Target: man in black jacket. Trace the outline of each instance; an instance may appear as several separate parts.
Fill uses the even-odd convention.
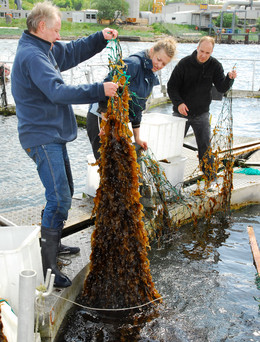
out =
[[[209,109],[212,99],[212,88],[213,84],[220,93],[224,93],[228,91],[232,85],[237,75],[234,69],[225,76],[223,68],[221,64],[218,60],[211,56],[214,48],[214,38],[205,36],[200,39],[197,49],[190,55],[180,60],[173,71],[167,85],[167,90],[170,98],[173,104],[173,115],[177,116],[186,117],[187,121],[185,129],[185,136],[190,126],[191,126],[194,132],[198,148],[199,159],[202,165],[202,169],[209,181],[214,180],[216,176],[214,172],[208,173],[203,159],[207,159],[204,155],[207,151],[210,145],[210,135]],[[212,168],[213,164],[213,158],[209,156],[208,161]]]

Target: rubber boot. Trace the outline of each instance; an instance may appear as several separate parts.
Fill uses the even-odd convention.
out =
[[[64,245],[61,242],[62,229],[63,228],[59,229],[59,242],[58,251],[58,255],[72,255],[76,254],[80,252],[80,248],[78,247],[72,247]]]
[[[72,247],[61,244],[61,241],[59,241],[58,251],[58,255],[74,255],[80,252],[80,248],[78,247]],[[59,230],[59,239],[61,239],[62,228],[57,230]],[[42,218],[44,213],[44,209],[42,209],[41,214],[41,220]]]
[[[60,241],[58,251],[59,256],[60,255],[74,255],[80,252],[80,248],[78,247],[74,247],[63,245]]]
[[[41,251],[43,268],[44,278],[46,275],[47,269],[50,268],[55,275],[54,286],[64,288],[69,286],[72,284],[69,278],[65,274],[61,273],[57,265],[57,260],[58,248],[60,240],[60,230],[56,229],[41,227]]]

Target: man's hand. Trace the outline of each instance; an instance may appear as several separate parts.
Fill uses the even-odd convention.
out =
[[[187,112],[189,111],[188,107],[184,104],[186,103],[183,103],[179,105],[178,108],[179,113],[186,116],[189,114]]]
[[[114,29],[106,28],[102,30],[103,35],[105,40],[110,40],[117,37],[118,35],[118,31]]]
[[[237,77],[237,73],[235,69],[232,70],[232,71],[228,73],[229,78],[231,79],[235,79]]]
[[[116,94],[118,88],[118,84],[117,83],[109,82],[105,82],[104,84],[103,82],[104,88],[105,96],[110,97],[114,97]]]

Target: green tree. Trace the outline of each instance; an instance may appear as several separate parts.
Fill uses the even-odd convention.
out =
[[[227,28],[231,28],[232,26],[233,14],[231,13],[223,13],[223,18],[222,27]],[[221,14],[216,18],[215,23],[215,25],[219,27],[220,27],[221,19]],[[237,25],[238,19],[237,15],[236,17],[235,15],[235,25]]]
[[[73,8],[77,11],[80,11],[81,10],[83,5],[82,0],[72,0],[72,4]]]
[[[259,32],[260,30],[260,16],[257,20],[256,26],[258,29]]]
[[[82,8],[85,9],[94,9],[94,0],[83,0],[82,3]]]
[[[152,11],[153,7],[153,0],[140,0],[140,11]]]
[[[61,9],[71,9],[73,8],[71,0],[54,0],[53,3],[58,7]]]
[[[95,2],[92,8],[94,8],[98,10],[98,19],[100,20],[104,19],[107,20],[111,20],[113,23],[118,17],[122,16],[126,16],[128,15],[128,11],[129,5],[125,0],[112,0],[114,1],[108,0],[95,0]]]

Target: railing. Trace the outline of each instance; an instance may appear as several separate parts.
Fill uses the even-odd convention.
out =
[[[236,66],[238,73],[234,88],[238,90],[250,91],[253,92],[260,91],[260,59],[255,59],[233,58],[232,60],[224,58],[218,58],[221,62],[225,70],[230,70],[235,66]],[[94,63],[92,64],[85,62],[76,67],[71,69],[63,74],[64,81],[68,84],[80,84],[87,83],[102,82],[108,71],[108,65],[104,63]],[[155,97],[159,97],[166,96],[166,88],[167,82],[172,71],[178,60],[175,61],[166,66],[166,67],[157,73],[160,81],[160,87],[155,87],[152,96]],[[1,98],[3,97],[3,93],[6,92],[7,101],[8,105],[14,105],[14,101],[11,92],[11,77],[1,87]],[[8,64],[11,69],[13,62],[8,60],[3,60],[0,62]],[[3,99],[1,106],[3,107]]]
[[[252,71],[251,78],[251,88],[250,86],[245,89],[243,90],[254,91],[260,91],[260,59],[255,59],[233,58],[232,60],[224,58],[217,58],[223,65],[225,69],[230,70],[235,66],[238,71],[238,79],[241,78],[239,83],[243,82],[243,77],[244,75],[248,86],[249,76]],[[167,67],[163,69],[158,72],[158,76],[160,81],[161,89],[161,93],[165,94],[165,86],[170,75],[175,65],[177,64],[178,60],[176,60]],[[103,64],[90,64],[92,65],[87,65],[87,69],[85,73],[88,83],[92,83],[95,82],[95,77],[97,68],[104,67],[106,66]],[[236,84],[236,89],[242,90],[244,89]],[[250,71],[248,69],[248,63],[252,63]],[[241,75],[240,70],[243,69],[243,73]],[[258,80],[258,84],[257,86],[256,80]],[[258,68],[255,67],[258,63]]]
[[[232,63],[231,65],[233,64],[233,66],[235,65],[238,70],[237,63],[234,63],[235,62],[243,63],[248,62],[252,63],[252,68],[251,85],[251,89],[248,89],[246,90],[257,91],[255,90],[260,91],[260,59],[253,59],[235,58],[231,60],[233,61],[231,61],[228,59],[222,58],[218,58],[218,60],[224,63],[226,61],[228,61]],[[259,82],[257,87],[255,80],[257,79],[257,77]],[[258,69],[256,69],[256,65],[259,64]],[[248,77],[248,72],[246,75],[247,79]],[[239,76],[239,69],[238,71],[238,78]],[[257,88],[258,87],[259,88],[255,89],[255,84]]]

